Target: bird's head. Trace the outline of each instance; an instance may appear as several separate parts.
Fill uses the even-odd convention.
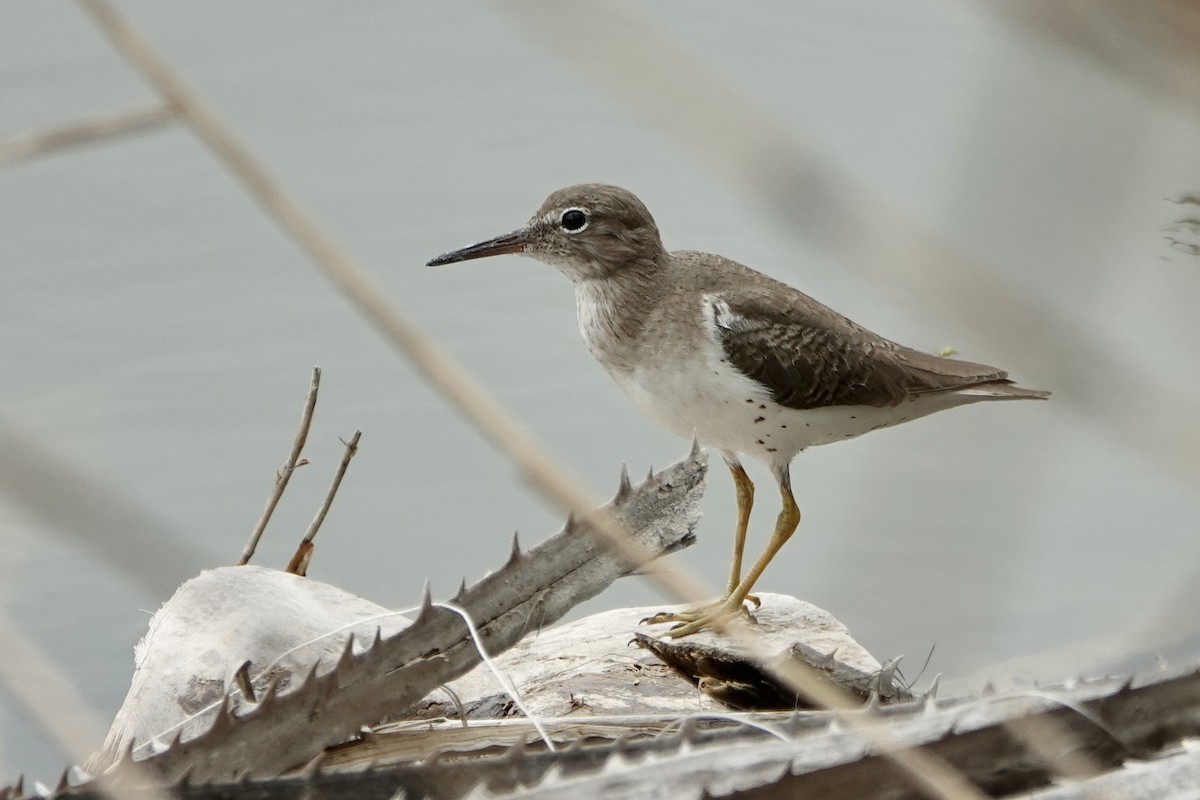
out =
[[[619,187],[601,184],[582,184],[558,190],[551,194],[523,228],[440,256],[428,262],[429,267],[508,253],[520,253],[557,267],[574,281],[610,277],[623,271],[654,268],[665,254],[655,222],[647,209],[635,195]]]

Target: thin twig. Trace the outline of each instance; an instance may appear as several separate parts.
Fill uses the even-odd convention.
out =
[[[462,729],[470,728],[467,711],[458,694],[446,684],[444,684],[438,687],[448,695],[458,714]]]
[[[307,438],[318,394],[321,372],[320,367],[314,367],[313,373],[300,424],[288,459],[281,471],[276,474],[274,487],[261,516],[249,539],[237,564],[239,566],[246,565],[254,553],[258,543],[295,469],[301,465],[299,459]]]
[[[356,430],[348,442],[343,441],[345,448],[344,454],[324,500],[285,571],[304,576],[312,553],[312,543],[329,510],[351,460],[356,454],[361,434],[361,430]]]
[[[161,126],[176,120],[176,113],[167,105],[155,105],[149,107],[131,110],[83,121],[0,139],[0,166],[46,154],[65,148],[77,147]]]
[[[524,703],[519,690],[509,675],[497,665],[493,657],[489,655],[475,621],[466,610],[452,603],[433,603],[435,607],[443,608],[459,615],[467,627],[472,641],[481,660],[516,706],[536,730],[548,749],[552,752],[558,750],[541,723],[540,717],[531,713]]]
[[[301,208],[242,144],[225,122],[184,83],[171,67],[107,0],[76,0],[98,24],[113,45],[169,102],[280,226],[301,245],[334,282],[440,392],[513,461],[532,486],[557,505],[575,514],[585,527],[670,594],[686,602],[699,603],[709,598],[702,585],[681,571],[667,570],[631,540],[624,528],[594,502],[575,474],[557,460],[510,414],[504,411],[476,382],[393,303],[388,292]],[[924,794],[946,800],[982,800],[985,796],[959,772],[944,761],[923,750],[896,748],[894,738],[881,724],[860,715],[840,714],[838,718],[878,745]],[[779,677],[814,703],[825,708],[844,711],[855,705],[845,693],[797,664]],[[732,625],[718,626],[737,642],[766,659],[749,635]]]
[[[345,448],[344,454],[333,480],[322,505],[307,531],[302,541],[306,543],[311,543],[318,531],[326,516],[351,460],[356,454],[362,431],[356,430],[348,442],[343,441]]]

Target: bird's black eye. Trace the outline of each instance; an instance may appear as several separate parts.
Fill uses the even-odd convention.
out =
[[[572,208],[563,212],[560,221],[561,227],[565,230],[573,233],[578,232],[584,229],[588,222],[588,216],[583,210],[576,208]]]

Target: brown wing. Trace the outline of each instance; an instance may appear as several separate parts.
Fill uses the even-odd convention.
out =
[[[892,406],[911,396],[934,391],[947,391],[988,382],[1006,382],[1006,372],[989,366],[939,357],[901,346],[865,329],[799,292],[790,293],[784,301],[777,294],[758,291],[727,291],[705,297],[711,305],[714,333],[730,364],[765,387],[775,401],[790,408],[808,409],[837,405]]]

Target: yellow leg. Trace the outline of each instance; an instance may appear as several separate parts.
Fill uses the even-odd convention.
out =
[[[734,481],[738,508],[738,518],[736,530],[732,563],[729,579],[725,593],[725,597],[731,596],[741,583],[741,572],[747,529],[753,503],[755,486],[734,454],[727,453],[725,459]]]
[[[730,604],[740,606],[747,597],[758,579],[771,561],[796,530],[802,517],[792,492],[788,468],[784,467],[778,475],[782,506],[772,535],[767,547],[744,578],[732,592],[729,598]]]
[[[720,611],[739,586],[749,519],[753,503],[755,488],[753,483],[741,464],[736,454],[730,451],[723,451],[723,457],[733,477],[736,493],[738,513],[731,569],[727,586],[721,598],[712,604],[681,612],[663,612],[642,620],[643,623],[656,624],[667,622],[689,623],[709,617],[715,612]],[[757,607],[759,600],[752,596],[745,597]]]
[[[782,508],[777,518],[775,528],[767,547],[745,576],[723,601],[674,627],[665,635],[676,639],[704,630],[719,627],[744,611],[743,604],[758,579],[774,557],[797,529],[801,516],[792,492],[787,465],[776,471],[782,502]]]

